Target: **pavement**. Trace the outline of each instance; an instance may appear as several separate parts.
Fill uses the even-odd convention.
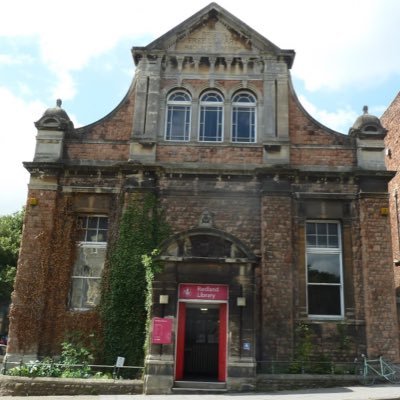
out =
[[[110,395],[88,396],[46,396],[45,400],[167,400],[225,400],[229,399],[234,400],[394,400],[392,399],[400,400],[400,384],[384,384],[386,385],[362,386],[340,387],[320,389],[313,389],[290,391],[285,391],[262,393],[236,393],[208,395],[200,394],[188,395],[190,394],[152,395]],[[2,396],[0,400],[43,400],[45,397],[37,396],[21,397],[15,396]]]

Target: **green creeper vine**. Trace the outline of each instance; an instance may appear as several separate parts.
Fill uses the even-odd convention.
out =
[[[103,283],[103,291],[101,309],[105,343],[105,362],[113,364],[118,356],[125,357],[125,365],[143,366],[146,334],[148,323],[150,290],[155,267],[153,262],[150,262],[151,256],[162,241],[168,236],[169,230],[165,222],[154,194],[134,194],[131,198],[120,220],[118,237],[110,252],[108,272],[105,276]]]

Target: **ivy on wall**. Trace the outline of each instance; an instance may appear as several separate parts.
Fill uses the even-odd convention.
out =
[[[144,194],[139,193],[131,195],[119,223],[118,235],[110,250],[108,267],[103,279],[102,291],[101,314],[104,332],[104,356],[106,363],[114,364],[118,356],[125,357],[125,365],[143,366],[148,314],[148,298],[153,275],[154,263],[150,262],[144,262],[144,256],[154,254],[154,250],[169,235],[169,229],[161,212],[155,195],[151,193]]]

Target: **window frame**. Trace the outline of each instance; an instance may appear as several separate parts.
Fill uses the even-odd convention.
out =
[[[192,96],[186,90],[178,89],[173,91],[168,95],[166,103],[165,124],[164,136],[164,140],[171,142],[190,142],[192,119]],[[180,112],[184,112],[184,126],[182,139],[175,136],[173,138],[171,133],[173,125],[172,122],[173,118],[173,114],[180,111]],[[170,100],[174,96],[182,93],[190,99],[185,101],[179,100]],[[185,109],[183,110],[173,109],[175,107],[180,107]],[[170,116],[170,110],[171,112],[171,119]],[[187,129],[187,132],[184,130]]]
[[[306,292],[306,309],[308,318],[312,319],[335,320],[344,320],[344,282],[343,259],[342,228],[341,222],[337,220],[309,219],[311,220],[306,220],[305,227],[305,258]],[[339,287],[340,314],[330,315],[332,314],[311,314],[309,311],[309,286],[330,287]],[[339,265],[338,264],[339,281],[338,283],[320,282],[309,282],[308,261],[309,254],[338,255]],[[337,228],[337,240],[338,242],[337,247],[308,246],[307,223],[322,224],[336,224]]]
[[[94,309],[98,304],[91,307],[83,307],[81,306],[77,307],[72,305],[73,298],[74,282],[79,279],[84,280],[97,280],[101,282],[106,256],[107,244],[107,240],[99,241],[101,240],[86,240],[88,235],[88,231],[93,230],[88,227],[89,218],[105,218],[107,221],[107,228],[99,229],[99,219],[97,223],[95,238],[99,239],[99,232],[104,231],[106,232],[106,240],[109,232],[109,219],[108,215],[100,214],[83,214],[77,216],[78,223],[77,230],[84,230],[85,232],[83,240],[77,240],[76,245],[77,252],[72,268],[70,289],[68,307],[70,311],[89,311]],[[104,250],[104,258],[99,276],[81,275],[75,275],[75,270],[76,266],[79,261],[80,249],[91,249],[96,255],[99,249]],[[79,219],[86,218],[87,220],[85,228],[79,227]],[[84,298],[79,298],[81,304],[83,299]]]
[[[253,92],[247,91],[241,91],[234,94],[232,98],[231,109],[231,142],[234,143],[248,144],[252,144],[257,142],[257,99]],[[253,140],[238,140],[239,135],[237,131],[239,130],[238,118],[237,116],[235,122],[235,114],[241,112],[247,111],[249,109],[249,117],[250,121],[249,128],[250,129],[248,137]],[[243,102],[235,101],[235,99],[242,95],[246,95],[252,98],[253,102]],[[253,123],[251,123],[251,119],[253,119]]]
[[[219,92],[215,90],[208,90],[201,95],[199,103],[199,110],[198,133],[198,142],[205,143],[222,143],[224,140],[224,124],[225,104],[224,96]],[[215,136],[217,140],[205,140],[201,138],[210,136],[205,134],[207,112],[215,112],[210,108],[216,108],[217,115],[216,134]],[[204,100],[205,96],[214,95],[222,100],[220,101],[208,101]],[[203,110],[204,112],[204,119],[203,116]]]

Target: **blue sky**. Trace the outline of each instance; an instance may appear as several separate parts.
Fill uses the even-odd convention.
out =
[[[21,163],[33,159],[36,132],[33,122],[38,120],[46,109],[54,106],[57,98],[63,99],[63,106],[77,127],[99,120],[119,104],[128,89],[135,72],[130,51],[131,47],[146,45],[208,4],[202,0],[137,1],[121,0],[71,0],[57,3],[49,0],[15,0],[2,3],[0,18],[0,111],[1,119],[0,144],[0,215],[19,211],[26,201],[28,176]],[[236,0],[219,0],[218,3],[282,49],[292,49],[297,52],[291,75],[299,99],[312,116],[332,129],[346,134],[365,104],[369,106],[370,113],[380,116],[400,90],[400,2],[396,0],[338,0],[331,2],[320,0],[249,0],[245,2]]]

